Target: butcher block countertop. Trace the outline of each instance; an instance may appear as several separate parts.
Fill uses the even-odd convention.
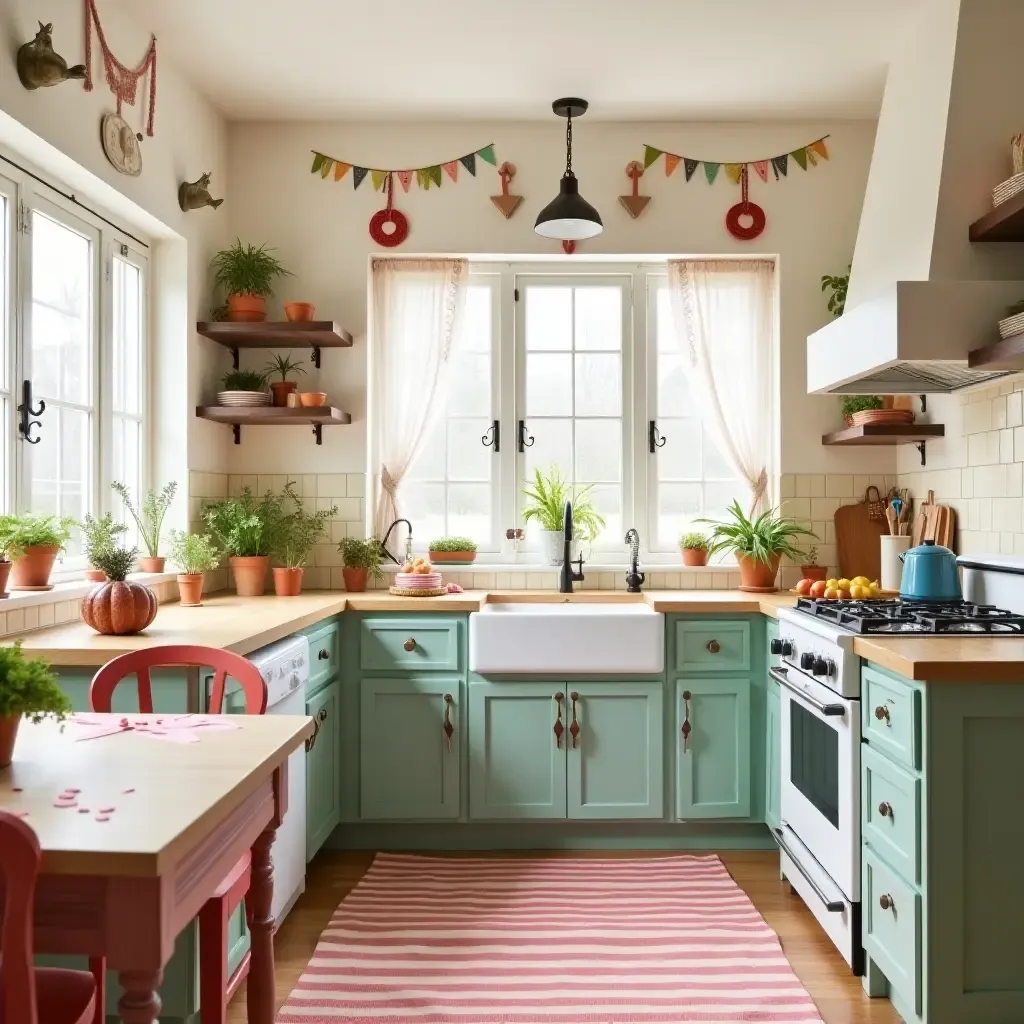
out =
[[[995,636],[983,637],[948,636],[889,638],[857,636],[854,641],[854,652],[860,657],[906,678],[931,683],[954,682],[991,682],[1024,683],[1024,637]]]

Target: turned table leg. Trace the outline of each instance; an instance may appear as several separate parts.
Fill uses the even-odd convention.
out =
[[[123,991],[118,1004],[118,1013],[123,1024],[156,1024],[162,1007],[158,991],[163,979],[163,970],[157,970],[152,972],[134,971],[124,971],[119,973],[119,981]]]
[[[271,850],[277,831],[272,828],[263,832],[252,847],[252,868],[250,888],[246,900],[251,912],[250,932],[251,936],[250,968],[247,983],[248,1024],[273,1024],[276,1010],[273,938],[274,921],[272,913],[273,865]]]

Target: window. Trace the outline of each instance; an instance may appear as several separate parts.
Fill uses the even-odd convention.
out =
[[[121,478],[137,494],[145,482],[144,384],[147,304],[145,248],[77,205],[63,199],[26,174],[0,178],[0,206],[3,242],[0,305],[4,357],[0,389],[3,410],[2,465],[4,509],[73,516],[76,520],[114,508],[109,482]],[[30,437],[23,438],[18,407],[31,395]],[[80,550],[70,545],[64,569],[82,568]]]

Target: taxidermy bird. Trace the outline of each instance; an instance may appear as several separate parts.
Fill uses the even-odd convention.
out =
[[[184,211],[199,209],[203,207],[210,207],[216,210],[222,203],[224,199],[213,199],[210,194],[209,187],[212,175],[208,172],[202,175],[197,181],[190,183],[186,182],[181,184],[179,190],[179,206]]]
[[[17,56],[17,69],[20,80],[26,89],[33,90],[43,87],[49,87],[70,79],[84,79],[86,75],[85,65],[76,65],[69,68],[66,61],[52,49],[52,23],[45,25],[39,21],[39,30],[33,42],[24,44],[19,50]]]

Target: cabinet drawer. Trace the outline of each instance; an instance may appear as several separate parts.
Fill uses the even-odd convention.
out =
[[[921,712],[919,692],[904,683],[869,667],[862,669],[862,733],[869,743],[907,767],[920,770],[920,722]]]
[[[863,839],[910,882],[920,885],[921,787],[920,779],[901,768],[884,756],[865,745],[862,750],[862,779]]]
[[[749,671],[751,663],[750,638],[750,623],[740,620],[703,620],[699,621],[678,621],[675,627],[675,668],[680,671],[701,673]]]
[[[412,619],[364,619],[360,625],[360,665],[363,670],[393,672],[460,671],[460,635],[459,622],[451,619],[439,619],[430,614],[424,614]]]
[[[921,937],[921,896],[867,848],[864,852],[863,906],[863,941],[866,952],[879,966],[893,988],[899,992],[905,1004],[912,1007],[916,1015],[921,1013],[920,947]]]
[[[330,679],[338,674],[340,663],[340,624],[333,623],[327,627],[311,632],[309,636],[310,660],[310,675],[306,690],[307,696],[311,695]]]

